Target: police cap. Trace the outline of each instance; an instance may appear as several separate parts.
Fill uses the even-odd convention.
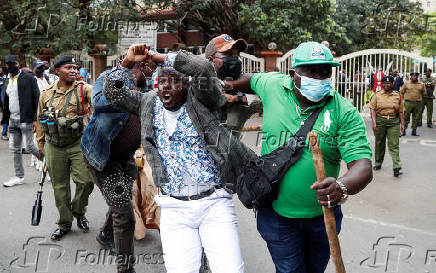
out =
[[[76,64],[76,61],[74,57],[70,56],[62,56],[55,60],[54,64],[54,68],[58,68],[63,65],[66,64]]]
[[[386,76],[382,78],[382,82],[387,82],[394,83],[394,77],[392,76]]]

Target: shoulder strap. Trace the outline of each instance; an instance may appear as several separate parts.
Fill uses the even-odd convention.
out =
[[[305,138],[309,132],[313,127],[316,120],[323,108],[324,107],[317,107],[316,110],[312,112],[308,119],[306,119],[303,125],[295,135],[295,136],[299,137],[303,137]]]
[[[80,84],[80,88],[81,102],[82,111],[81,114],[82,116],[84,113],[84,108],[85,110],[84,106],[83,97],[84,99],[83,95],[84,97],[83,90],[84,84]]]
[[[51,96],[48,107],[51,108],[53,103],[56,91],[57,90],[53,90],[52,96]]]
[[[68,95],[62,111],[62,116],[65,117],[66,115],[67,108],[71,99],[73,92],[72,90]],[[74,90],[76,97],[77,102],[77,106],[79,109],[77,94],[76,88],[75,90],[74,88],[75,92]]]
[[[306,137],[309,132],[313,128],[314,124],[318,117],[320,113],[323,109],[326,104],[330,101],[331,97],[328,97],[325,102],[324,106],[323,106],[316,108],[316,110],[312,112],[308,119],[305,120],[304,124],[295,135],[295,136],[299,137],[303,137],[306,138]]]

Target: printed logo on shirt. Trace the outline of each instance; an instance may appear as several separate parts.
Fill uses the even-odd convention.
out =
[[[311,57],[311,59],[325,59],[325,54],[323,50],[320,46],[316,45],[312,48]]]
[[[331,119],[330,117],[331,115],[329,110],[328,110],[324,112],[324,124],[321,128],[321,129],[323,132],[327,132],[330,128],[331,124]]]

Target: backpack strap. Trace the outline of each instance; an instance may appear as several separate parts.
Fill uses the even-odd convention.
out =
[[[312,129],[320,113],[323,109],[326,104],[330,101],[332,97],[329,96],[326,100],[324,106],[319,106],[321,107],[316,108],[316,110],[312,112],[308,119],[306,119],[303,125],[295,135],[295,136],[299,137],[303,137],[305,139],[307,135]]]
[[[72,90],[68,95],[62,111],[62,116],[65,117],[66,115],[67,108],[71,100],[71,99],[73,92]],[[78,107],[77,111],[79,111],[79,106],[78,101],[76,88],[75,90],[74,88],[74,92],[76,96],[77,104],[77,109]]]

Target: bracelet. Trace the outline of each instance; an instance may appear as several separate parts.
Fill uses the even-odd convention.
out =
[[[348,198],[348,191],[346,187],[342,181],[338,180],[336,180],[336,182],[340,188],[342,192],[342,196],[340,202],[338,203],[342,204],[345,203]]]

